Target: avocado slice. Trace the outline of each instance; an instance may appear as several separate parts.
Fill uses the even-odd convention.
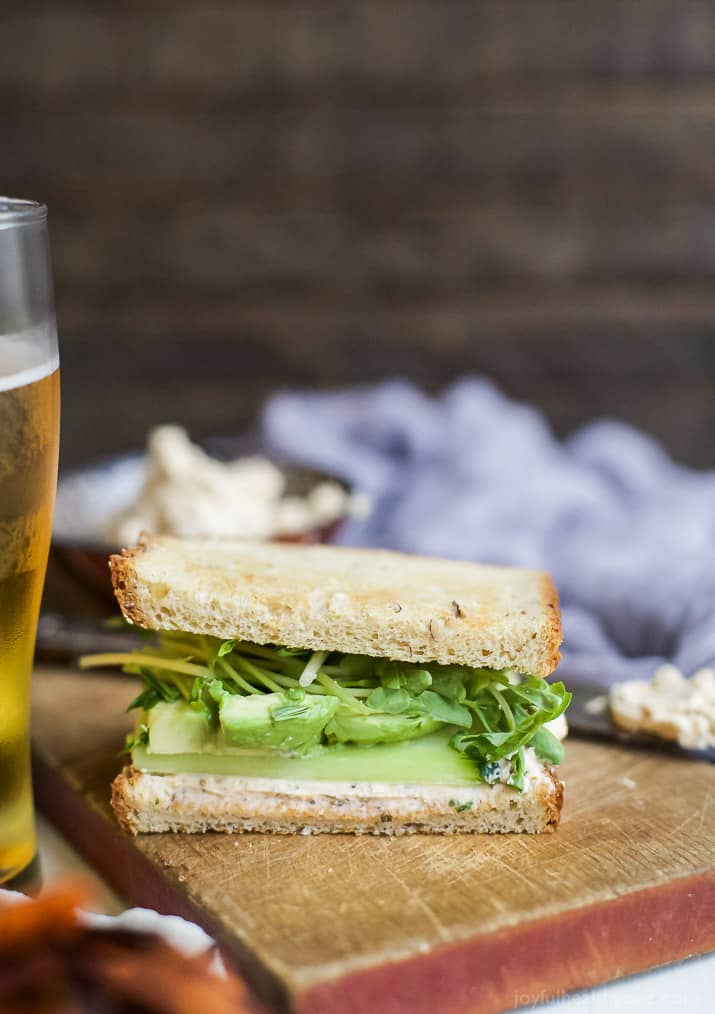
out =
[[[149,733],[148,752],[160,754],[173,753],[198,753],[214,739],[214,723],[210,709],[204,703],[196,702],[176,701],[178,702],[159,702],[147,712],[145,720]]]
[[[341,743],[351,743],[363,745],[382,743],[394,743],[423,736],[438,730],[444,723],[424,715],[411,715],[375,712],[364,715],[357,715],[338,710],[324,729],[329,741]]]
[[[288,752],[305,750],[319,742],[324,728],[339,706],[339,699],[325,695],[305,695],[297,701],[282,693],[270,693],[245,696],[225,694],[219,703],[219,719],[225,744],[230,747],[268,747]]]

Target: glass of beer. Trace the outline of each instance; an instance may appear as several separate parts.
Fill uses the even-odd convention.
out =
[[[59,433],[59,387],[58,352],[47,229],[47,208],[34,202],[0,197],[0,885],[19,884],[33,863],[36,847],[30,766],[29,721],[31,676],[36,630],[50,541],[57,472]]]

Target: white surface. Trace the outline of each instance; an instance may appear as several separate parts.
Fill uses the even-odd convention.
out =
[[[561,1014],[616,1014],[623,1011],[632,1014],[678,1014],[683,1011],[692,1014],[704,1014],[713,1010],[713,989],[715,985],[715,954],[697,958],[570,995],[537,1006],[521,1008],[539,1014],[554,1012]]]
[[[79,854],[57,832],[43,817],[37,816],[38,839],[43,887],[47,887],[61,880],[79,877],[89,890],[89,900],[83,907],[89,911],[115,915],[121,912],[127,907],[104,881],[93,871]]]
[[[715,953],[579,993],[567,995],[544,1004],[538,1002],[541,997],[515,994],[514,1004],[522,1010],[530,1009],[541,1014],[615,1014],[619,1012],[654,1014],[701,1014],[713,1010],[715,985]],[[92,892],[90,903],[85,906],[89,910],[114,914],[121,912],[125,907],[117,896],[91,869],[71,846],[42,818],[38,818],[39,849],[45,886],[69,876],[80,875]]]

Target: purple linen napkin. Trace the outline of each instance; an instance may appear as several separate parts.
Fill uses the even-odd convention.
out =
[[[654,440],[625,424],[610,420],[594,421],[563,442],[554,438],[542,416],[530,407],[511,401],[486,379],[464,379],[434,399],[402,380],[333,393],[291,392],[275,395],[264,409],[262,428],[268,447],[288,459],[338,474],[372,496],[375,508],[368,519],[350,522],[339,535],[344,544],[380,546],[447,557],[542,568],[551,571],[562,599],[565,639],[560,675],[567,680],[587,680],[607,685],[613,681],[650,677],[659,664],[670,660],[688,675],[701,666],[715,664],[715,472],[695,472],[675,464]]]

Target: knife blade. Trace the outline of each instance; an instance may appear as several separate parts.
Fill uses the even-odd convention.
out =
[[[117,629],[101,619],[68,617],[52,612],[45,612],[40,615],[37,633],[35,654],[37,659],[42,661],[68,663],[75,661],[79,655],[102,652],[126,652],[143,647],[145,643],[140,634],[132,632],[131,628]]]

